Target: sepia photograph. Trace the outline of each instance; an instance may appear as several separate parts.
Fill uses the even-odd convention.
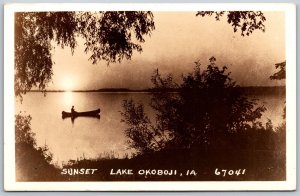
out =
[[[51,4],[47,7],[39,4],[17,5],[5,6],[5,47],[6,57],[5,72],[8,79],[4,81],[6,96],[5,102],[7,115],[5,134],[5,182],[9,190],[23,190],[21,183],[33,183],[31,190],[56,190],[55,186],[36,188],[41,183],[60,184],[64,182],[80,184],[79,188],[65,188],[69,190],[86,189],[92,182],[109,182],[113,188],[96,187],[91,190],[136,190],[132,188],[117,188],[118,183],[137,183],[137,190],[171,190],[168,187],[177,186],[179,190],[212,190],[225,189],[236,186],[236,190],[295,189],[296,155],[295,137],[296,133],[295,112],[296,102],[292,95],[295,91],[296,50],[293,46],[296,32],[287,31],[295,28],[295,6],[287,4],[253,4],[248,7],[241,4],[213,6],[209,4],[171,5],[148,4],[131,6],[127,4],[107,4],[85,5]],[[146,188],[144,182],[169,183],[166,187]],[[218,188],[201,188],[201,184],[219,183],[223,185]],[[183,183],[190,183],[197,188],[184,188]],[[277,182],[278,186],[266,187],[268,182]],[[226,188],[224,182],[233,183]]]

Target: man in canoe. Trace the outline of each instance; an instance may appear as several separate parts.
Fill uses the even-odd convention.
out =
[[[73,114],[76,112],[74,108],[74,106],[72,106],[71,111],[72,115]]]
[[[68,117],[75,118],[81,116],[87,116],[100,118],[100,109],[95,110],[91,111],[79,112],[75,111],[74,106],[72,106],[71,111],[72,112],[68,112],[62,111],[62,117],[63,119]]]

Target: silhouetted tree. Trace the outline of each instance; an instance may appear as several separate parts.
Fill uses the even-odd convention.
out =
[[[275,73],[271,76],[270,77],[271,80],[281,80],[286,79],[286,61],[283,62],[275,64],[275,68],[278,69],[279,69],[279,71]],[[283,115],[284,120],[286,117],[286,105],[284,108]],[[285,125],[285,122],[284,123]]]
[[[42,147],[38,147],[36,143],[35,134],[31,130],[31,119],[32,119],[30,115],[24,115],[22,113],[15,115],[15,136],[16,168],[16,179],[19,181],[27,181],[46,180],[44,179],[51,180],[60,180],[59,174],[59,170],[53,165],[51,163],[53,155],[49,150],[48,146],[46,144]]]
[[[143,105],[134,103],[133,100],[124,100],[123,105],[124,111],[120,113],[123,117],[122,122],[126,123],[129,127],[125,130],[125,134],[128,139],[129,147],[135,149],[138,154],[144,154],[148,153],[162,149],[164,144],[167,139],[167,136],[162,134],[159,130],[152,125],[149,119],[145,113]]]
[[[63,48],[67,46],[71,48],[72,54],[77,44],[76,38],[80,37],[84,38],[85,52],[91,52],[90,60],[95,63],[102,59],[108,63],[119,61],[120,62],[123,58],[130,59],[134,50],[141,52],[142,50],[140,43],[144,42],[144,35],[150,35],[154,27],[153,15],[151,12],[135,11],[117,11],[111,12],[106,12],[20,12],[15,14],[15,95],[19,96],[34,87],[38,87],[40,90],[44,90],[46,86],[51,79],[53,74],[52,68],[53,62],[52,58],[53,42]]]
[[[53,156],[51,152],[49,152],[49,148],[46,144],[42,147],[37,147],[35,136],[36,135],[35,133],[31,131],[31,123],[32,117],[29,115],[24,115],[21,113],[15,116],[15,141],[16,145],[21,145],[23,144],[28,145],[35,149],[43,156],[45,160],[49,163],[53,160],[52,159]]]
[[[29,115],[22,115],[21,113],[17,115],[15,115],[15,143],[25,143],[30,145],[34,147],[36,146],[36,140],[34,139],[35,135],[36,134],[31,131],[31,123],[32,117]]]
[[[142,140],[154,144],[153,140],[163,136],[168,139],[159,140],[165,143],[154,150],[158,150],[162,148],[172,148],[176,147],[183,148],[192,148],[196,147],[211,148],[221,148],[227,145],[223,143],[230,140],[226,137],[233,134],[245,132],[256,127],[263,128],[258,120],[266,109],[264,106],[255,107],[257,104],[255,100],[250,100],[244,96],[240,89],[230,77],[230,73],[226,73],[227,67],[219,68],[216,64],[216,59],[211,56],[210,63],[202,72],[198,61],[193,72],[183,77],[183,81],[180,85],[173,82],[171,74],[164,78],[162,78],[157,69],[151,79],[156,91],[152,93],[151,107],[156,111],[156,124],[152,129],[155,136],[146,139],[139,139],[144,137],[140,130],[146,130],[138,127],[142,119],[149,119],[144,112],[142,105],[137,108],[131,107],[134,103],[130,102],[130,107],[124,103],[123,107],[125,111],[133,110],[132,112],[122,113],[126,120],[122,120],[129,125],[130,129],[136,128],[134,132],[137,137],[129,137],[131,142],[138,145]],[[169,93],[167,90],[178,86],[179,93]],[[150,127],[150,121],[142,121],[147,123],[146,127]],[[138,113],[144,115],[136,115]]]
[[[255,30],[260,30],[264,32],[265,31],[265,27],[264,23],[266,19],[264,15],[261,11],[198,11],[196,15],[197,16],[203,16],[201,17],[207,16],[211,16],[215,15],[215,18],[218,22],[223,15],[227,15],[227,22],[232,25],[234,32],[237,32],[238,29],[240,29],[242,37],[243,36],[247,35],[248,36]]]
[[[275,64],[275,68],[278,69],[279,69],[279,71],[275,73],[271,76],[270,75],[270,79],[275,80],[279,80],[286,79],[286,61],[283,62]]]
[[[286,148],[286,103],[285,101],[285,106],[283,110],[283,114],[282,116],[284,120],[284,122],[277,127],[276,126],[275,130],[277,134],[278,136],[279,134],[278,141],[279,145],[280,143],[280,148],[281,150],[285,150]],[[278,69],[279,69],[279,71],[275,73],[271,76],[270,77],[271,80],[279,80],[286,79],[286,61],[283,62],[275,64],[275,68]]]

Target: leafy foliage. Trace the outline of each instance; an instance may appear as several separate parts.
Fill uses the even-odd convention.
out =
[[[59,180],[59,172],[57,168],[51,164],[52,159],[54,155],[49,151],[49,147],[45,144],[43,147],[38,147],[36,143],[35,134],[31,130],[31,119],[32,119],[30,115],[24,115],[20,113],[15,116],[15,143],[16,149],[15,147],[16,155],[16,177],[17,181],[33,181],[46,180],[44,179],[51,180]]]
[[[82,35],[86,41],[85,46],[85,52],[91,51],[92,53],[89,59],[94,63],[97,63],[98,60],[104,60],[109,63],[118,61],[120,62],[123,58],[130,59],[134,50],[142,53],[142,48],[140,44],[134,42],[132,38],[133,34],[135,34],[135,39],[139,42],[144,42],[145,40],[143,36],[149,34],[154,29],[153,14],[150,12],[124,12],[101,12],[101,16],[97,15],[92,15],[87,12],[83,13],[79,13],[78,18],[80,22],[79,31]]]
[[[121,120],[129,126],[125,131],[126,137],[130,139],[128,142],[129,146],[130,147],[136,150],[138,154],[144,154],[152,152],[161,149],[163,146],[165,138],[155,127],[151,125],[149,118],[145,114],[143,105],[139,104],[135,104],[132,100],[124,100],[123,105],[124,110],[121,114],[124,118]]]
[[[17,96],[29,90],[33,87],[37,87],[42,90],[46,87],[47,83],[50,81],[53,74],[52,69],[53,64],[51,51],[53,48],[51,44],[52,40],[63,47],[69,45],[73,52],[76,44],[75,37],[76,25],[74,12],[21,12],[15,14],[15,93]]]
[[[26,145],[30,146],[33,150],[38,152],[46,161],[46,162],[50,163],[52,161],[53,155],[49,150],[49,148],[45,143],[45,145],[41,147],[37,147],[35,136],[35,133],[31,131],[31,123],[32,117],[29,115],[22,115],[22,113],[15,115],[15,141],[16,145]]]
[[[275,64],[275,68],[278,69],[279,69],[279,71],[275,73],[271,76],[270,77],[271,80],[279,80],[286,79],[286,61],[283,62]],[[285,135],[285,131],[286,123],[285,121],[280,126],[275,129],[279,132],[284,132],[284,136]],[[284,120],[286,119],[286,107],[285,105],[283,112],[283,116],[282,116]],[[284,137],[285,139],[285,136]]]
[[[34,134],[31,130],[31,121],[32,117],[30,115],[26,116],[26,114],[24,117],[21,113],[15,116],[15,143],[25,143],[30,145],[34,147],[36,146],[35,133]]]
[[[285,108],[284,106],[282,118],[284,119],[284,122],[282,124],[275,128],[277,135],[279,135],[277,143],[278,142],[280,145],[280,149],[286,149],[286,102],[285,104]],[[271,76],[270,77],[271,80],[279,80],[286,79],[286,61],[283,62],[275,64],[275,68],[278,69],[279,69],[279,71],[275,73]]]
[[[237,31],[239,28],[241,32],[242,37],[243,36],[247,35],[248,36],[253,33],[254,30],[260,30],[264,32],[265,31],[265,27],[264,23],[266,19],[264,15],[261,11],[227,11],[229,12],[221,11],[198,11],[196,15],[197,16],[203,16],[201,17],[207,16],[211,16],[215,15],[215,18],[218,22],[223,15],[227,15],[227,22],[232,25],[234,32],[238,32]]]
[[[128,12],[121,11],[117,12],[20,12],[15,14],[15,95],[20,96],[32,88],[37,87],[43,91],[51,80],[53,73],[52,67],[54,63],[52,59],[53,43],[63,48],[66,46],[71,48],[72,54],[77,45],[76,39],[81,36],[85,41],[85,52],[91,52],[90,60],[95,64],[99,60],[103,60],[108,63],[120,61],[124,58],[130,59],[134,50],[141,52],[142,48],[140,44],[145,41],[143,36],[150,35],[152,30],[155,29],[152,12]]]
[[[230,77],[230,73],[226,73],[227,67],[219,68],[216,64],[216,59],[212,56],[206,70],[201,71],[199,62],[197,62],[193,73],[183,76],[183,82],[180,86],[179,98],[173,95],[171,99],[164,100],[160,97],[154,96],[155,103],[166,103],[170,104],[166,107],[165,116],[158,121],[167,122],[167,127],[171,127],[174,137],[175,145],[183,146],[188,148],[194,145],[210,145],[214,146],[222,140],[222,135],[246,130],[256,123],[256,120],[261,117],[261,113],[267,110],[263,106],[255,108],[256,103],[253,99],[252,101],[243,96],[238,87]],[[159,114],[163,107],[159,104],[160,106],[155,108]]]
[[[134,103],[130,100],[130,104],[124,104],[123,107],[126,112],[121,113],[125,118],[124,122],[128,124],[130,128],[126,130],[127,134],[134,132],[135,137],[130,136],[131,147],[144,149],[147,143],[149,144],[154,143],[154,139],[165,137],[166,138],[158,140],[163,143],[155,148],[150,148],[154,151],[160,150],[164,148],[196,148],[200,147],[204,149],[222,148],[228,146],[228,142],[233,135],[247,132],[256,129],[264,130],[264,128],[258,120],[266,109],[264,106],[257,106],[256,100],[250,100],[243,95],[240,89],[232,79],[227,71],[226,65],[220,68],[216,65],[216,58],[210,57],[210,63],[203,71],[198,61],[193,72],[182,77],[183,81],[181,84],[176,84],[173,80],[171,74],[164,78],[159,74],[157,69],[151,79],[155,90],[152,94],[151,106],[156,112],[156,122],[155,126],[150,125],[149,119],[144,112],[142,106],[133,107]],[[144,137],[144,130],[149,130],[149,126],[156,137]],[[168,89],[177,87],[179,93],[170,93]],[[140,126],[141,124],[146,126]]]
[[[270,75],[270,79],[275,80],[279,80],[286,79],[286,61],[283,62],[275,64],[275,68],[278,69],[279,69],[279,71],[275,73],[271,76]]]

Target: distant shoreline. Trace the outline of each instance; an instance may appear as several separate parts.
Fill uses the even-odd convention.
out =
[[[119,93],[130,92],[134,92],[138,93],[139,92],[144,93],[159,92],[162,90],[160,89],[144,89],[138,90],[134,89],[122,88],[101,88],[103,89],[89,90],[74,90],[70,91],[66,90],[47,90],[43,91],[39,90],[31,90],[27,92],[31,92],[75,92],[114,92]],[[256,92],[268,92],[276,90],[277,91],[285,91],[286,86],[240,86],[242,87],[237,87],[235,88],[239,88],[243,91],[247,93]],[[165,90],[168,92],[179,92],[180,90],[181,89],[177,89],[173,88],[175,89],[164,89],[165,92]]]

